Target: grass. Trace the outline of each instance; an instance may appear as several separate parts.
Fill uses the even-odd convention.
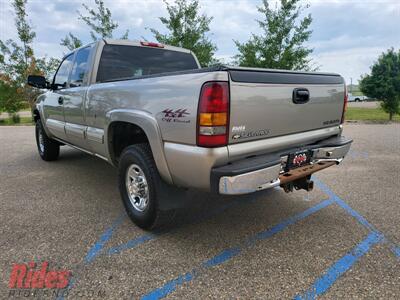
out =
[[[20,117],[20,122],[18,123],[13,122],[12,118],[0,119],[0,126],[21,125],[32,125],[34,124],[31,117]]]
[[[363,108],[351,107],[347,107],[345,118],[347,120],[352,120],[373,121],[388,121],[389,119],[389,114],[385,112],[380,108]],[[393,118],[393,121],[400,121],[400,116],[396,114]]]

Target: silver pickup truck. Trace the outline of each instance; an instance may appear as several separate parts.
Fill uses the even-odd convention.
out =
[[[28,85],[49,90],[38,97],[33,113],[36,124],[36,138],[39,154],[44,161],[58,159],[60,146],[69,145],[108,161],[119,169],[119,188],[124,205],[131,219],[140,227],[149,229],[163,224],[182,203],[187,187],[228,195],[244,194],[280,186],[287,192],[297,189],[311,190],[314,184],[310,179],[312,173],[340,163],[348,151],[352,141],[342,136],[342,126],[347,100],[344,79],[337,74],[296,72],[289,71],[219,66],[208,68],[201,68],[194,54],[185,49],[148,42],[138,42],[122,40],[102,40],[75,50],[64,57],[51,83],[40,76],[29,76]]]

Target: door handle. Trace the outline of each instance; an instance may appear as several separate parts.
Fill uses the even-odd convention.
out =
[[[60,96],[59,96],[58,100],[58,104],[61,105],[62,105],[64,101],[64,97]]]
[[[308,102],[310,98],[310,94],[307,88],[296,88],[293,90],[293,94],[292,99],[295,104],[303,104]]]

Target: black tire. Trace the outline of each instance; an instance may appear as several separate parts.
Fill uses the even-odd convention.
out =
[[[161,200],[168,188],[161,178],[156,167],[150,148],[148,144],[137,144],[126,147],[121,154],[118,169],[118,180],[121,197],[127,213],[133,222],[138,226],[144,229],[155,229],[167,224],[173,217],[175,213],[174,209],[163,210],[160,208]],[[144,175],[147,186],[147,197],[137,197],[134,199],[147,199],[146,204],[141,212],[135,205],[139,207],[140,200],[134,201],[129,195],[127,184],[128,180],[127,175],[131,167],[139,174]],[[138,180],[143,182],[142,177]],[[137,165],[140,169],[136,169]]]
[[[53,161],[58,159],[60,150],[60,144],[56,141],[53,140],[48,137],[44,129],[40,119],[36,121],[36,126],[35,130],[36,136],[36,141],[39,154],[42,159],[46,161]],[[40,139],[42,139],[42,142],[40,142]]]

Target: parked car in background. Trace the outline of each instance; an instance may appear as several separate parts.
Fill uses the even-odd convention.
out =
[[[368,97],[363,95],[359,95],[355,96],[350,93],[348,93],[348,102],[358,102],[367,101],[368,99]]]

